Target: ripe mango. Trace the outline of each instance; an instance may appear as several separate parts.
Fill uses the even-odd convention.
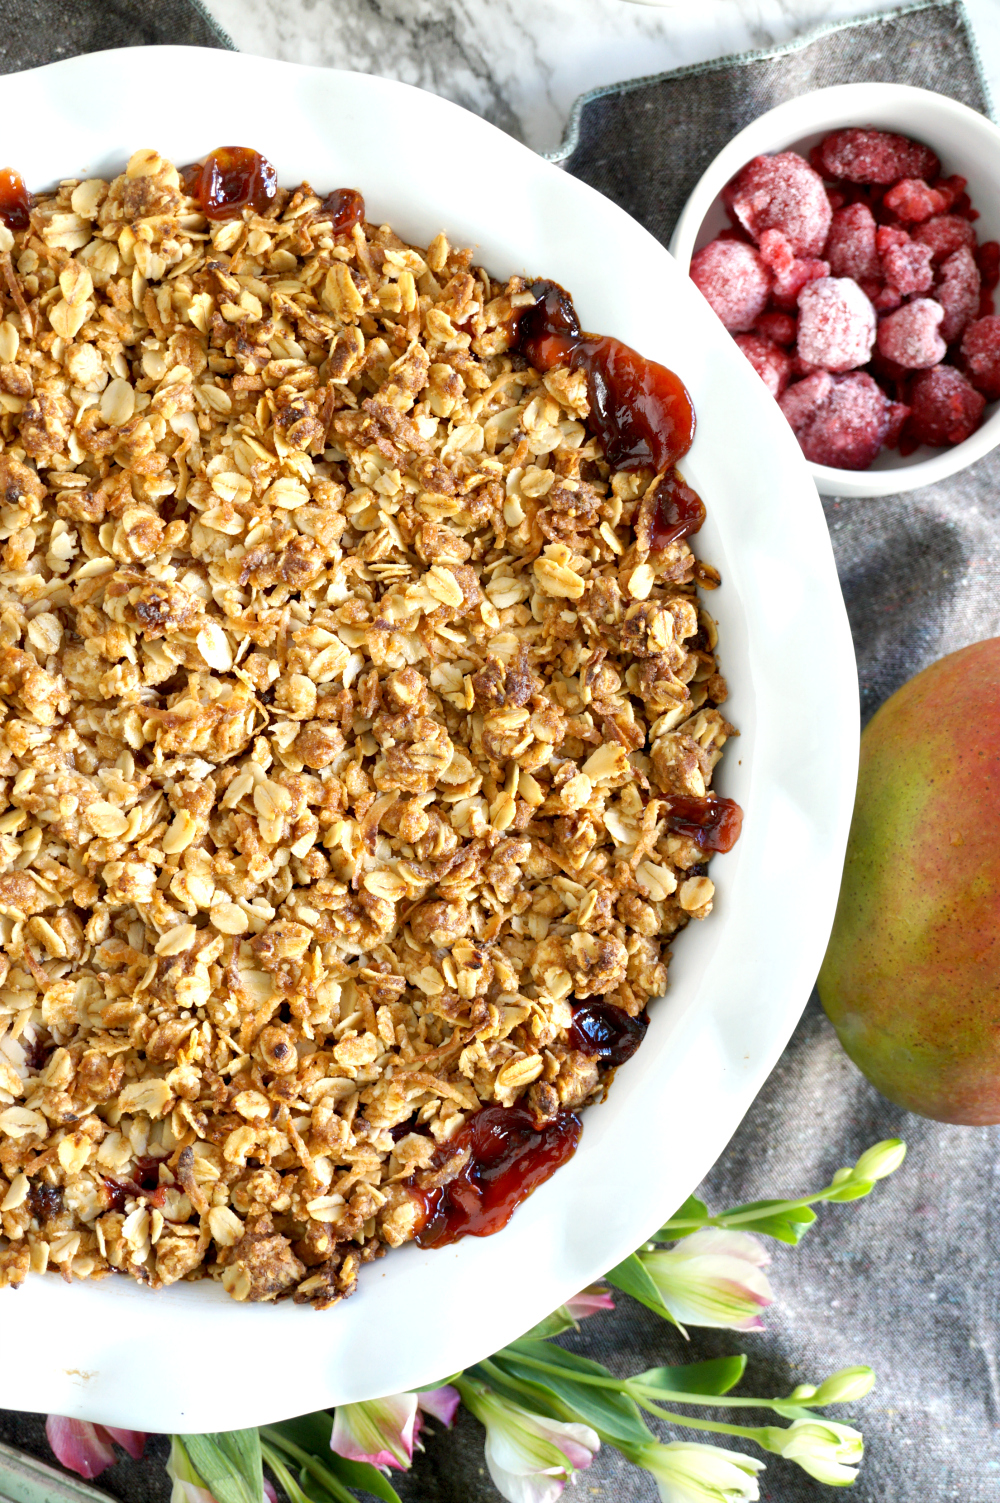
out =
[[[863,733],[857,797],[835,923],[818,983],[821,1000],[848,1054],[883,1095],[909,1110],[940,1121],[976,1125],[1000,1122],[1000,639],[990,639],[953,653],[918,674],[883,705]]]

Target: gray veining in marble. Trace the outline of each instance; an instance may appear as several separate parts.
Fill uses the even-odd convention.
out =
[[[680,0],[666,5],[615,0],[207,0],[207,7],[227,29],[240,50],[295,61],[347,68],[400,79],[444,95],[483,116],[541,151],[558,145],[574,98],[593,87],[786,40],[824,22],[886,8],[895,0]],[[996,98],[1000,94],[1000,3],[996,0],[967,0]]]

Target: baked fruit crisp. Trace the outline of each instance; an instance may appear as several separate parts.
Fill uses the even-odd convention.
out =
[[[614,340],[581,334],[569,296],[552,283],[495,282],[441,234],[424,250],[367,221],[360,193],[279,189],[271,165],[250,151],[226,148],[184,172],[148,149],[112,181],[69,181],[31,200],[11,172],[0,180],[0,438],[0,1227],[0,1285],[55,1268],[68,1280],[122,1272],[154,1287],[212,1275],[237,1299],[334,1302],[353,1290],[360,1263],[416,1237],[426,1246],[490,1231],[577,1146],[579,1116],[643,1039],[647,1003],[665,990],[671,936],[713,906],[708,858],[737,838],[740,809],[710,790],[728,726],[713,623],[695,592],[719,581],[687,545],[705,510],[672,466],[692,441],[693,413],[679,380]]]

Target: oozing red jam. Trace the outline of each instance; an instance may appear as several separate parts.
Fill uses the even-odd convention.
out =
[[[0,169],[0,218],[11,231],[22,231],[28,227],[31,204],[31,197],[20,175],[10,167]]]
[[[686,484],[675,469],[662,477],[656,491],[656,506],[650,531],[650,549],[655,550],[663,549],[676,540],[687,537],[699,531],[705,519],[706,513],[705,506],[698,494]]]
[[[475,1113],[455,1137],[437,1153],[442,1161],[467,1145],[471,1151],[467,1164],[456,1178],[438,1190],[416,1192],[423,1200],[427,1217],[416,1239],[421,1248],[437,1248],[467,1235],[488,1236],[504,1228],[517,1206],[574,1154],[579,1141],[582,1125],[574,1113],[562,1113],[538,1129],[528,1108],[492,1106]]]
[[[104,1177],[103,1182],[110,1198],[109,1210],[122,1211],[128,1198],[144,1198],[149,1206],[158,1209],[162,1207],[165,1200],[166,1186],[160,1183],[159,1176],[160,1160],[147,1156],[136,1160],[136,1172],[132,1179],[125,1181]]]
[[[342,188],[331,191],[322,201],[321,210],[323,216],[331,218],[334,235],[349,234],[355,225],[363,223],[366,211],[364,198],[358,190],[350,188]]]
[[[246,207],[261,214],[277,195],[277,176],[273,165],[257,151],[243,147],[221,147],[209,154],[202,166],[185,168],[182,174],[182,181],[186,191],[197,199],[206,217],[213,220],[223,220],[239,216]]]
[[[601,442],[609,464],[616,469],[634,470],[648,465],[658,472],[671,469],[690,447],[696,430],[692,401],[677,374],[648,359],[615,338],[582,333],[571,296],[556,283],[544,280],[534,283],[531,289],[537,300],[533,307],[515,312],[513,345],[540,371],[562,364],[586,372],[590,410],[589,426]]]
[[[740,835],[744,812],[736,802],[728,798],[711,796],[704,798],[687,795],[670,795],[666,800],[666,825],[671,832],[685,836],[703,848],[714,851],[726,852],[732,849]]]
[[[575,1003],[573,1010],[573,1021],[568,1031],[568,1037],[571,1047],[613,1066],[621,1065],[634,1054],[643,1040],[649,1021],[648,1015],[645,1011],[637,1017],[631,1017],[621,1008],[600,999]]]

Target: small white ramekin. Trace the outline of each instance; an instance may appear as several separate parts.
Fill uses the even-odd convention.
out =
[[[729,223],[721,201],[722,190],[746,162],[758,155],[793,149],[805,154],[830,130],[851,126],[880,128],[913,137],[931,146],[941,159],[943,173],[966,176],[970,198],[981,214],[975,225],[980,243],[1000,238],[1000,128],[981,114],[943,95],[910,86],[885,83],[855,83],[818,90],[787,101],[758,118],[733,138],[711,163],[690,196],[676,226],[669,248],[686,272],[694,252],[713,239]],[[868,470],[850,471],[811,463],[809,467],[821,494],[849,497],[880,496],[911,490],[936,482],[979,460],[1000,443],[1000,403],[989,404],[983,424],[967,440],[947,450],[922,447],[904,459],[895,451],[883,450]]]

